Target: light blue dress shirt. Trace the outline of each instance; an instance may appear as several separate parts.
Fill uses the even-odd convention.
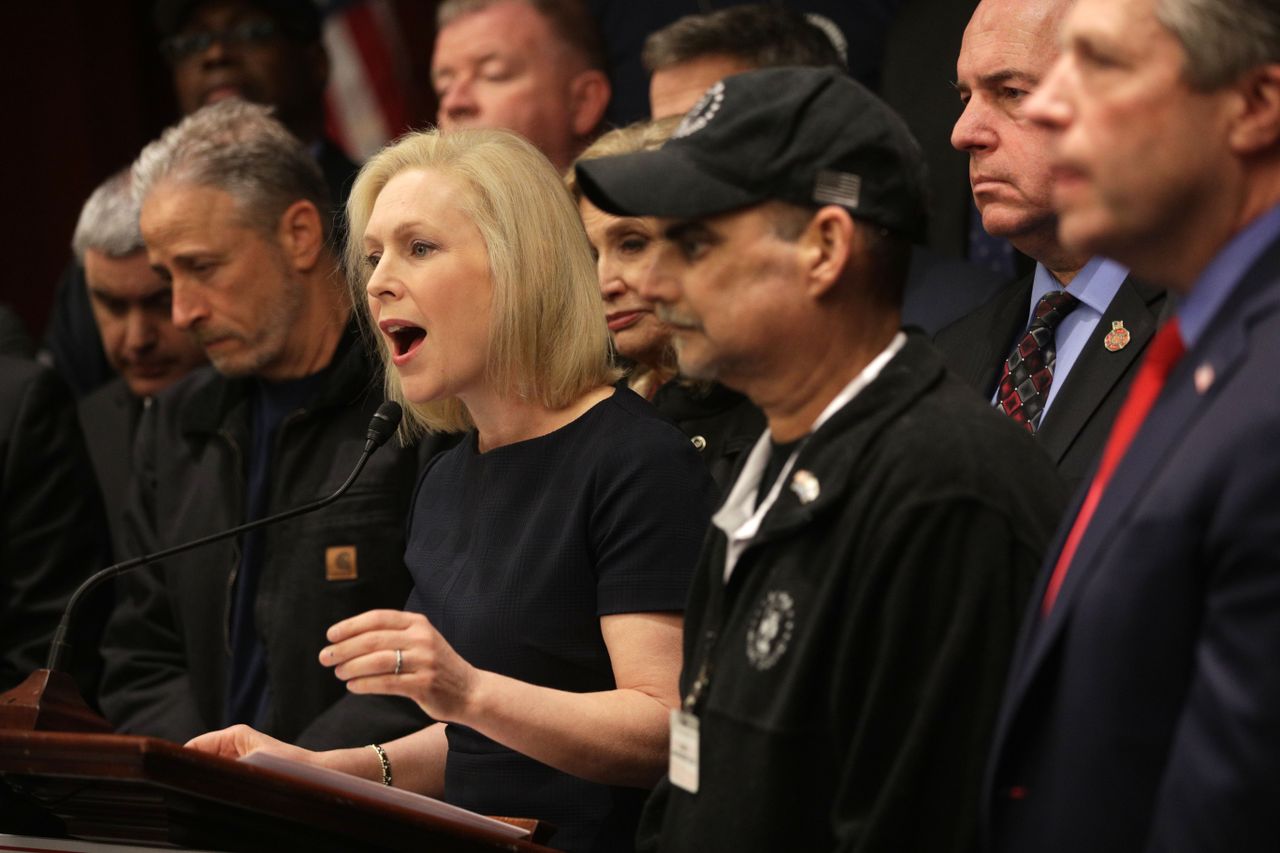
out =
[[[1087,343],[1092,339],[1102,317],[1129,272],[1127,268],[1113,261],[1097,257],[1086,263],[1066,289],[1042,264],[1036,263],[1027,321],[1016,340],[1021,340],[1035,316],[1035,310],[1041,298],[1052,291],[1067,290],[1082,303],[1062,320],[1055,333],[1056,358],[1053,374],[1054,378],[1044,405],[1043,422],[1059,391]],[[998,403],[999,391],[998,386],[993,401]]]
[[[1229,242],[1202,272],[1178,310],[1179,331],[1187,349],[1192,348],[1246,273],[1270,244],[1280,238],[1280,204],[1256,219]]]

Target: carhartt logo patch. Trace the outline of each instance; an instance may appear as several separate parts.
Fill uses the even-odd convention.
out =
[[[356,546],[350,545],[346,546],[337,546],[326,548],[325,563],[326,580],[333,581],[353,580],[358,578],[357,551]]]

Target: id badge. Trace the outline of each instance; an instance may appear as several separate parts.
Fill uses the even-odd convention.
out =
[[[672,709],[670,716],[670,742],[669,777],[673,785],[692,794],[697,794],[699,785],[699,720],[694,714],[678,709]]]

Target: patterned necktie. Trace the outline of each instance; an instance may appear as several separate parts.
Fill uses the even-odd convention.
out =
[[[1186,352],[1176,316],[1162,328],[1153,339],[1110,432],[1096,472],[1056,562],[1041,605],[1042,618],[1048,616],[1056,600],[1078,546],[1111,477],[1150,411],[1173,368]]]
[[[1051,291],[1043,296],[1036,306],[1035,315],[1026,333],[1006,359],[999,387],[998,401],[1001,410],[1032,433],[1037,429],[1052,382],[1056,358],[1055,331],[1060,322],[1080,304],[1078,299],[1065,291]]]

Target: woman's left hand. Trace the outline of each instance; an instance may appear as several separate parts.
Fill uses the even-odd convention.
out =
[[[348,690],[354,693],[388,694],[404,696],[414,701],[434,720],[449,722],[464,722],[479,672],[459,656],[423,615],[395,610],[372,610],[335,624],[328,629],[327,638],[331,644],[320,651],[320,663],[334,669],[335,675],[347,683]]]

